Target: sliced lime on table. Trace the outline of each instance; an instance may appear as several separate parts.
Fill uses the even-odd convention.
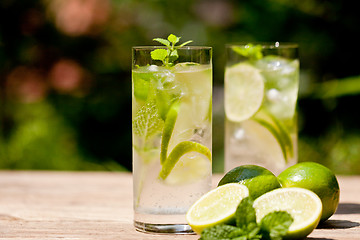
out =
[[[235,183],[230,183],[218,187],[210,191],[204,195],[193,204],[188,211],[186,215],[186,220],[193,230],[199,234],[206,228],[209,227],[224,223],[229,223],[233,221],[237,207],[243,198],[247,197],[249,194],[247,187],[241,184]]]
[[[258,110],[263,102],[264,94],[264,79],[259,70],[249,64],[245,63],[240,63],[229,67],[225,71],[225,112],[227,117],[230,121],[239,122],[247,119],[254,115]]]
[[[260,222],[263,217],[274,211],[287,211],[292,217],[294,221],[290,226],[288,232],[285,237],[291,239],[303,239],[315,229],[319,223],[322,211],[322,204],[320,198],[316,194],[309,190],[301,188],[279,188],[264,194],[255,200],[253,206],[256,212],[257,222]]]

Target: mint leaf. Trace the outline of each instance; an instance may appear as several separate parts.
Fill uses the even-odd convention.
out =
[[[276,211],[268,214],[263,218],[262,219],[260,223],[261,230],[263,237],[263,239],[270,240],[281,240],[283,236],[284,237],[293,221],[293,219],[290,214],[285,211]]]
[[[153,60],[159,60],[163,62],[164,62],[168,55],[168,51],[165,49],[156,49],[151,52],[151,56]]]
[[[234,238],[232,236],[233,231],[234,232],[236,232],[240,229],[236,227],[230,225],[226,225],[220,224],[222,225],[216,225],[212,227],[204,229],[202,233],[201,234],[201,238],[198,240],[225,240]]]
[[[151,52],[151,56],[153,60],[158,60],[162,61],[164,66],[172,66],[179,56],[178,55],[177,49],[184,46],[189,43],[192,42],[191,40],[183,43],[178,46],[174,46],[179,42],[180,38],[180,37],[175,36],[174,34],[170,34],[167,39],[157,38],[152,39],[166,46],[168,50],[164,49],[158,49],[154,50]],[[161,53],[157,50],[164,50]],[[166,54],[165,56],[165,52],[166,50]]]
[[[235,45],[232,49],[237,53],[252,60],[258,60],[262,58],[263,57],[262,50],[262,46],[260,45],[254,45],[250,43],[242,47],[236,46]]]
[[[194,41],[190,40],[188,41],[187,41],[179,45],[179,47],[182,47]]]
[[[235,215],[236,221],[236,226],[224,225],[217,225],[206,229],[202,232],[200,240],[280,240],[284,237],[293,221],[293,219],[290,214],[284,211],[277,211],[267,214],[261,221],[259,225],[257,224],[256,219],[256,215],[255,210],[252,205],[253,205],[253,200],[249,197],[242,200],[237,208]]]
[[[253,200],[249,197],[247,197],[243,199],[242,200],[238,206],[235,214],[236,224],[236,226],[247,231],[250,231],[257,226],[255,209],[253,207]]]
[[[144,138],[144,141],[155,134],[161,131],[163,127],[164,123],[159,114],[156,105],[155,101],[149,101],[143,105],[136,113],[132,123],[133,127],[133,133]]]
[[[253,200],[249,197],[247,197],[243,199],[242,200],[238,206],[235,215],[236,225],[242,232],[242,236],[243,236],[247,237],[244,239],[250,240],[261,239],[261,235],[259,234],[260,230],[260,228],[257,223],[256,220],[256,213],[254,208],[253,207]]]
[[[179,56],[177,51],[175,48],[175,50],[169,53],[169,61],[172,62],[176,61],[176,60]]]
[[[168,41],[172,43],[174,45],[179,42],[180,38],[180,37],[175,36],[174,34],[170,34],[168,37]]]
[[[160,38],[154,38],[153,41],[156,41],[166,46],[170,47],[170,42],[168,40]]]

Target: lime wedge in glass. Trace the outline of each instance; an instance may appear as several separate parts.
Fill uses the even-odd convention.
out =
[[[199,143],[188,141],[183,141],[176,145],[170,153],[165,161],[162,166],[162,168],[159,174],[159,178],[165,180],[169,175],[172,170],[175,166],[176,164],[183,155],[190,152],[196,152],[201,154],[205,156],[211,163],[211,151],[205,146]]]
[[[269,112],[264,110],[262,110],[252,119],[264,127],[271,133],[278,143],[281,148],[285,162],[286,163],[288,162],[288,158],[293,156],[294,154],[293,145],[290,134],[282,122]]]
[[[165,122],[162,134],[161,142],[161,146],[160,161],[162,165],[165,161],[167,157],[167,152],[169,143],[171,138],[178,114],[180,105],[178,101],[175,101],[171,106],[166,116]]]
[[[288,232],[285,237],[289,239],[303,239],[315,229],[319,223],[322,212],[322,204],[320,198],[312,191],[302,188],[297,188],[284,188],[276,189],[267,193],[266,193],[255,200],[253,206],[256,212],[257,222],[258,222],[269,213],[276,211],[286,211],[291,215],[294,221],[290,226]]]
[[[166,185],[183,185],[191,183],[201,179],[205,179],[211,176],[211,161],[206,157],[196,152],[190,152],[183,155],[178,161],[165,180]]]
[[[220,224],[224,224],[234,222],[235,214],[237,208],[242,199],[248,196],[249,194],[248,188],[244,185],[236,183],[229,183],[218,187],[210,191],[204,195],[193,204],[189,209],[186,215],[186,220],[193,230],[199,234],[206,228]]]
[[[225,71],[225,109],[226,117],[231,121],[235,122],[239,122],[247,119],[254,115],[259,109],[263,101],[264,95],[264,79],[259,70],[253,66],[249,64],[245,63],[241,63],[228,67],[227,67]]]

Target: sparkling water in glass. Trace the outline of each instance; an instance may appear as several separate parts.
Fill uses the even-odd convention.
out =
[[[224,87],[225,91],[225,171],[229,170],[240,165],[249,164],[254,164],[262,166],[277,174],[289,166],[297,163],[297,121],[296,106],[298,94],[299,72],[298,45],[289,43],[283,44],[278,42],[273,44],[231,44],[226,46],[227,56]]]

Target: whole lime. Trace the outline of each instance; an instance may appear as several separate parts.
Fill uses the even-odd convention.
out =
[[[249,193],[252,198],[255,199],[265,193],[274,189],[282,187],[281,186],[276,176],[270,171],[260,166],[256,165],[243,165],[235,168],[226,173],[224,177],[219,182],[218,186],[223,185],[229,183],[239,183],[245,185],[249,189]]]
[[[279,174],[278,178],[283,188],[284,187],[298,187],[307,189],[312,191],[318,195],[322,202],[323,208],[321,219],[322,222],[326,220],[334,214],[337,208],[339,202],[339,198],[340,192],[339,185],[336,177],[334,173],[328,168],[318,163],[312,162],[303,162],[294,165],[286,169],[281,173]]]

